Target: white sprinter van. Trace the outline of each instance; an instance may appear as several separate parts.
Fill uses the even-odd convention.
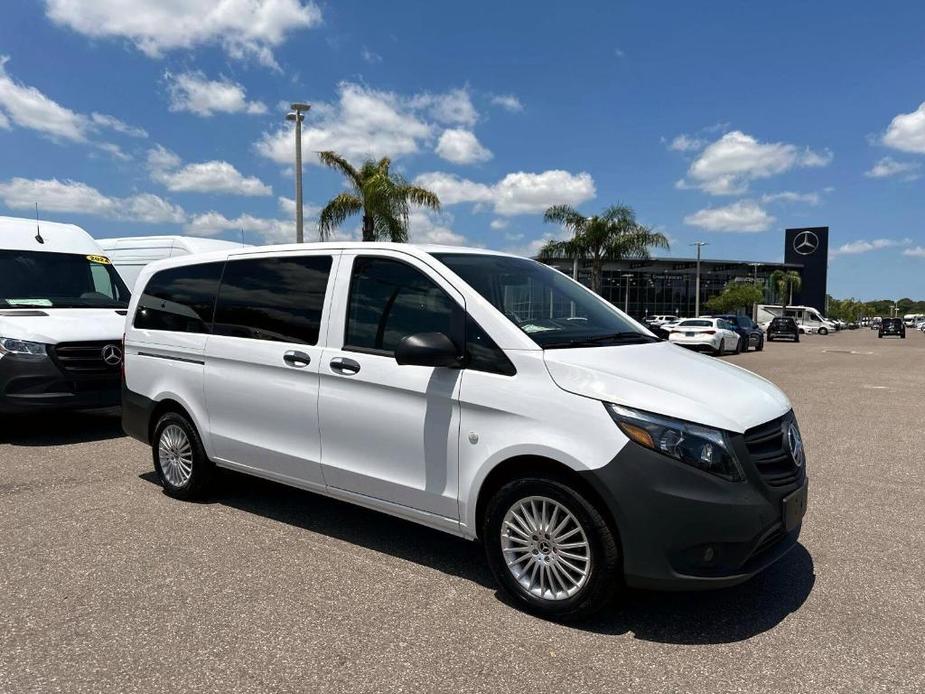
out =
[[[115,406],[120,404],[121,341],[130,294],[125,284],[94,240],[79,226],[18,218],[0,217],[0,414],[24,413],[55,409],[95,408]]]
[[[245,247],[245,244],[230,241],[175,235],[148,236],[107,238],[97,240],[101,248],[129,287],[133,287],[143,267],[151,262],[172,257]]]
[[[264,248],[160,261],[143,269],[126,321],[123,423],[126,432],[152,446],[153,463],[166,493],[183,500],[206,493],[216,466],[234,469],[382,511],[483,543],[496,580],[525,608],[554,618],[575,618],[597,610],[624,584],[672,590],[736,585],[768,566],[796,544],[806,506],[807,482],[803,444],[790,401],[775,385],[741,368],[691,352],[664,341],[567,276],[535,261],[485,250],[372,243],[316,244]]]

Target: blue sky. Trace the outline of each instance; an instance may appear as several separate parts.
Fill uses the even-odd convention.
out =
[[[185,0],[171,10],[165,0],[10,0],[0,10],[0,214],[30,215],[37,199],[43,218],[77,222],[96,236],[186,233],[232,239],[260,243],[293,239],[292,134],[283,119],[286,103],[303,99],[315,105],[305,122],[305,199],[308,217],[343,185],[335,173],[318,167],[310,151],[332,148],[354,160],[389,155],[406,178],[430,185],[445,201],[441,215],[414,213],[410,225],[414,240],[473,244],[528,253],[562,231],[541,221],[544,206],[565,201],[590,214],[618,201],[635,207],[639,219],[670,236],[673,256],[689,257],[693,240],[709,241],[706,257],[781,260],[785,226],[831,226],[830,292],[837,296],[924,298],[925,261],[925,4],[860,2],[562,3],[308,2],[304,0]],[[360,220],[352,220],[341,233],[354,236]]]

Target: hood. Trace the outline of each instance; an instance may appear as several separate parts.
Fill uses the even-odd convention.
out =
[[[789,400],[778,387],[758,375],[726,362],[699,354],[665,342],[651,344],[588,348],[545,350],[544,355],[547,368],[554,382],[562,389],[583,396],[739,433],[782,415],[792,409]]]
[[[44,308],[38,310],[30,308],[18,310],[4,309],[0,314],[0,336],[51,344],[62,342],[107,340],[120,340],[124,334],[125,316],[118,313],[116,309],[66,309]]]

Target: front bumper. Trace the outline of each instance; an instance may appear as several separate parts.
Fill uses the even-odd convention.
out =
[[[34,359],[13,354],[7,354],[0,359],[0,412],[7,414],[24,413],[62,409],[90,409],[117,406],[120,402],[120,372],[87,375],[65,374],[51,358]]]
[[[766,484],[755,467],[748,464],[748,453],[741,439],[734,446],[746,473],[746,482],[731,483],[695,469],[631,442],[607,465],[600,469],[582,473],[604,499],[617,523],[623,554],[625,582],[632,587],[663,590],[692,590],[727,587],[746,581],[773,563],[796,545],[801,525],[785,530],[782,500],[808,483],[803,467],[792,482],[778,488]]]

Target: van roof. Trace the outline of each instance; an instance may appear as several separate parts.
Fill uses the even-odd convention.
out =
[[[83,229],[77,225],[25,218],[0,216],[0,249],[85,254],[97,254],[101,252],[99,244]],[[36,239],[37,225],[45,242],[40,244]]]
[[[179,248],[194,254],[220,250],[250,247],[240,242],[176,235],[152,235],[150,236],[138,236],[97,239],[101,248],[107,251],[160,248]]]
[[[299,250],[307,248],[339,250],[348,250],[369,249],[373,248],[397,250],[415,255],[446,253],[459,253],[493,255],[513,257],[519,257],[511,254],[484,248],[456,246],[451,245],[406,243],[350,241],[340,242],[309,242],[301,244],[284,244],[241,248],[241,252],[279,252]]]

